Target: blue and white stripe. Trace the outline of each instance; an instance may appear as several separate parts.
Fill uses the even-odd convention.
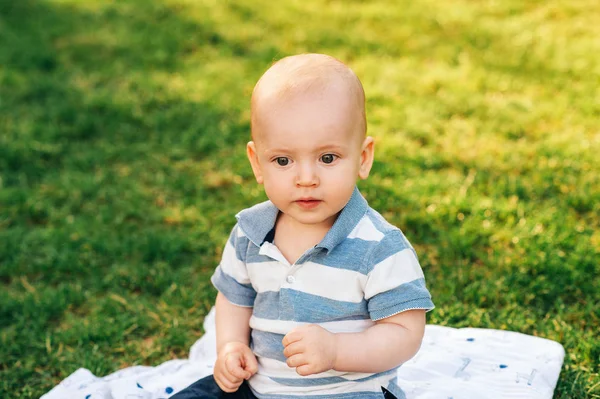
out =
[[[233,304],[254,308],[250,323],[252,330],[252,348],[259,361],[259,372],[248,382],[258,398],[300,398],[306,396],[313,398],[382,398],[381,385],[400,398],[404,396],[395,379],[395,369],[382,373],[357,373],[330,371],[306,377],[300,376],[286,364],[281,341],[290,330],[304,324],[317,324],[332,332],[360,332],[374,325],[376,321],[410,309],[433,309],[433,304],[414,250],[399,229],[391,225],[378,213],[370,208],[356,188],[351,198],[324,239],[291,266],[274,244],[263,240],[274,226],[278,211],[274,205],[268,201],[242,211],[226,245],[221,261],[212,278],[213,285]]]

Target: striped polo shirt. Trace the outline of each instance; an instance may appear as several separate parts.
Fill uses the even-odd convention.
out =
[[[279,211],[269,200],[237,213],[237,220],[223,253],[222,259],[211,280],[215,287],[234,305],[253,308],[250,324],[251,330],[251,347],[258,360],[258,372],[248,381],[256,397],[269,399],[310,397],[316,399],[334,398],[359,399],[383,399],[382,386],[400,398],[404,398],[403,392],[396,384],[396,368],[378,373],[341,372],[333,370],[309,376],[301,376],[286,364],[282,342],[283,337],[295,327],[306,324],[317,324],[333,333],[360,332],[374,325],[376,321],[412,309],[430,310],[434,307],[414,250],[401,231],[389,223],[377,212],[369,206],[356,187],[351,198],[321,242],[304,253],[294,264],[290,264],[272,242],[275,222]]]

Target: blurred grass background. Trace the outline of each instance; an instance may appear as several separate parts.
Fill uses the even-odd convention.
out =
[[[302,52],[325,52],[346,61],[362,79],[368,98],[369,131],[378,141],[373,176],[359,186],[372,205],[403,230],[416,247],[437,306],[427,320],[434,324],[507,329],[561,341],[567,352],[555,398],[600,398],[600,226],[600,5],[597,0],[379,1],[252,1],[140,0],[136,1],[0,0],[0,398],[37,398],[81,366],[100,376],[134,364],[154,365],[176,357],[186,357],[191,344],[202,335],[202,321],[216,295],[209,281],[238,210],[265,199],[246,162],[244,146],[249,138],[249,97],[254,83],[274,59]]]

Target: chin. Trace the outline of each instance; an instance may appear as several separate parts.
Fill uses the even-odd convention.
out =
[[[320,224],[325,222],[333,216],[334,215],[294,215],[296,220],[301,223],[306,224]]]

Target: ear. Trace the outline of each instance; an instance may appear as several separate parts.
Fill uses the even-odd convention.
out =
[[[364,180],[368,177],[373,163],[374,157],[374,141],[373,137],[367,136],[363,142],[361,150],[360,165],[358,174],[359,178]]]
[[[262,174],[258,157],[255,144],[253,141],[247,142],[247,155],[251,165],[254,175],[256,179],[257,183],[262,184],[264,180]]]

